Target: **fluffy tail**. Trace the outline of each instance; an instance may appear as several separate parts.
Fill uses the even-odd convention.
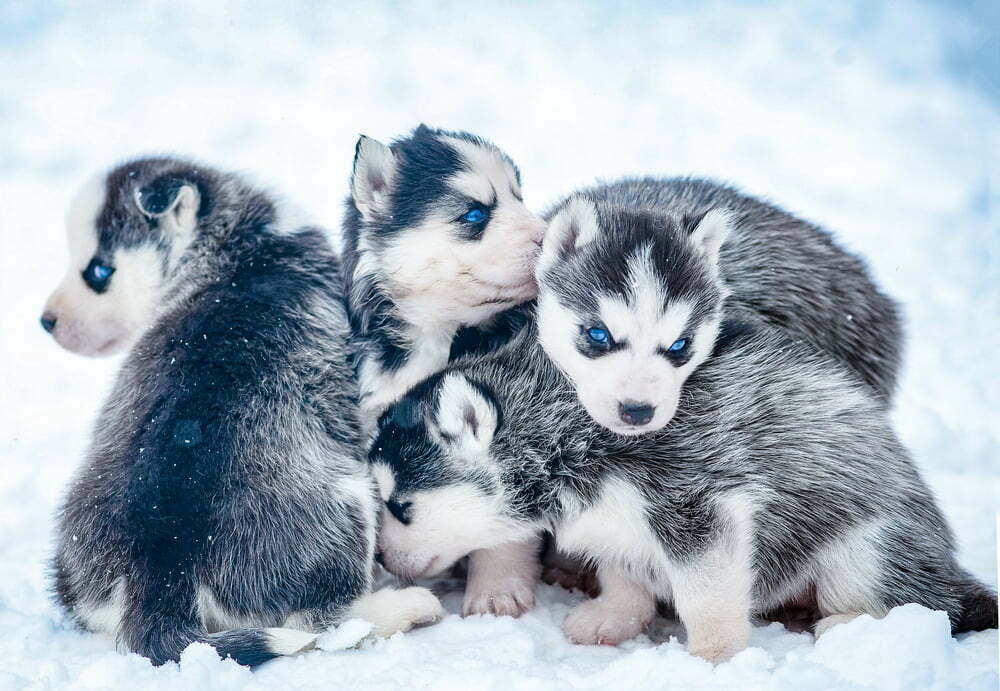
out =
[[[971,580],[965,585],[965,591],[960,601],[960,610],[952,622],[952,634],[998,628],[998,606],[997,595],[981,583]]]
[[[230,657],[241,665],[256,666],[276,657],[297,654],[313,647],[317,637],[313,634],[286,628],[242,628],[213,633],[208,633],[198,613],[194,584],[187,573],[182,579],[156,578],[155,577],[133,581],[128,589],[119,635],[122,642],[129,650],[149,658],[156,665],[178,660],[182,651],[193,642],[204,642],[214,647],[222,657]]]

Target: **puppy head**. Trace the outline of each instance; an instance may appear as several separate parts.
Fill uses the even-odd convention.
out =
[[[533,532],[511,514],[504,493],[499,468],[491,454],[492,441],[500,422],[500,412],[493,396],[483,387],[458,373],[451,372],[429,379],[384,413],[369,456],[384,506],[378,546],[387,570],[399,576],[411,579],[436,575],[473,550],[487,548],[526,537]]]
[[[467,133],[437,130],[421,125],[408,136],[387,146],[364,135],[358,140],[351,183],[352,201],[361,221],[357,238],[347,238],[359,255],[355,278],[371,274],[386,288],[409,320],[477,325],[499,312],[535,296],[534,266],[545,227],[544,222],[525,207],[521,197],[520,174],[509,157],[493,144]]]
[[[538,265],[539,298],[538,315],[539,340],[548,355],[573,383],[582,404],[597,423],[619,434],[632,435],[661,429],[673,418],[685,379],[712,353],[720,322],[726,290],[719,277],[719,250],[729,231],[730,217],[725,211],[713,210],[695,218],[675,219],[656,214],[600,207],[583,196],[571,200],[552,218]]]
[[[183,175],[188,167],[170,159],[140,159],[96,176],[86,183],[71,204],[66,220],[71,263],[63,279],[45,304],[41,323],[65,349],[87,356],[104,356],[123,351],[133,343],[151,323],[173,270],[194,236],[205,202],[200,175]]]

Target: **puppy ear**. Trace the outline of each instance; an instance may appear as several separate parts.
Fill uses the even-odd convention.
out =
[[[690,232],[689,238],[696,249],[701,252],[712,267],[717,273],[720,250],[730,232],[732,225],[732,213],[719,207],[708,211],[699,219],[688,219],[685,226],[694,228]]]
[[[455,445],[469,455],[480,455],[488,451],[499,422],[499,412],[492,397],[482,388],[471,382],[461,374],[453,373],[445,376],[442,380],[438,391],[436,421],[439,432],[446,441]]]
[[[592,202],[584,197],[573,197],[551,220],[547,228],[536,270],[536,276],[540,277],[546,271],[558,262],[567,258],[596,238],[600,231],[596,208]]]
[[[357,141],[351,184],[352,195],[356,206],[365,220],[370,220],[387,211],[388,199],[396,169],[395,156],[389,147],[372,138],[362,135]]]
[[[201,194],[195,184],[173,176],[165,175],[136,190],[135,201],[140,211],[149,218],[155,218],[166,230],[188,235],[197,225],[197,216],[201,201]]]

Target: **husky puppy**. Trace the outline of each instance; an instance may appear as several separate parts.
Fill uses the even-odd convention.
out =
[[[177,658],[190,642],[203,641],[242,664],[253,665],[310,647],[318,630],[353,616],[373,621],[376,634],[386,635],[438,617],[442,611],[434,595],[422,588],[371,593],[375,534],[379,514],[370,474],[359,452],[356,385],[347,358],[348,329],[338,262],[319,229],[286,227],[274,199],[238,177],[171,157],[134,160],[96,177],[79,194],[69,216],[71,269],[48,303],[41,323],[67,349],[96,356],[131,348],[96,425],[94,441],[60,511],[53,569],[56,600],[86,629],[115,636],[123,647],[161,663]]]
[[[948,613],[954,633],[997,626],[997,597],[956,564],[952,534],[920,475],[891,430],[883,402],[838,363],[764,325],[720,322],[725,292],[716,265],[726,225],[710,217],[695,224],[695,231],[659,224],[647,214],[617,210],[615,236],[592,239],[593,262],[573,263],[572,284],[614,297],[634,292],[637,277],[659,280],[660,310],[673,315],[672,304],[684,302],[686,317],[657,325],[666,359],[680,357],[668,345],[690,334],[711,354],[689,375],[670,425],[641,436],[620,435],[594,423],[567,380],[534,341],[533,325],[493,354],[463,360],[421,384],[383,415],[370,456],[389,515],[379,536],[379,548],[390,571],[415,576],[434,574],[469,551],[520,541],[541,530],[552,530],[561,549],[595,564],[602,594],[573,608],[562,625],[573,642],[615,644],[639,634],[653,617],[657,599],[671,603],[686,627],[688,651],[715,663],[727,659],[748,645],[752,616],[807,597],[816,602],[821,615],[816,634],[863,612],[880,618],[895,606],[913,601]],[[563,253],[580,252],[583,228],[564,234]],[[642,272],[618,271],[620,255],[640,257]],[[545,302],[549,287],[542,283],[539,298]]]
[[[534,268],[546,223],[526,208],[521,197],[520,173],[509,157],[493,144],[471,134],[432,129],[422,125],[407,136],[387,146],[364,135],[358,140],[344,222],[344,264],[349,316],[356,346],[363,429],[370,431],[383,410],[421,380],[445,367],[451,358],[495,348],[524,325],[530,310],[518,306],[535,296]],[[472,554],[464,612],[517,615],[533,606],[533,586],[537,576],[537,546],[534,542],[495,553]]]
[[[895,388],[902,348],[902,330],[897,305],[879,291],[863,261],[837,246],[828,233],[773,206],[708,181],[679,178],[627,180],[578,192],[555,208],[538,269],[538,279],[548,287],[538,305],[539,333],[548,355],[573,382],[583,405],[598,423],[621,434],[638,434],[662,428],[671,419],[683,382],[712,350],[716,297],[728,295],[723,307],[728,319],[762,322],[828,355],[861,378],[882,401],[889,402]],[[627,227],[636,215],[650,230],[678,228],[699,238],[700,255],[711,258],[723,280],[719,286],[696,265],[686,266],[684,256],[655,255],[656,248],[665,251],[671,246],[636,247],[626,253]],[[581,247],[600,235],[607,250],[585,250]],[[668,306],[664,301],[665,290],[674,297]],[[729,239],[719,248],[725,230]]]

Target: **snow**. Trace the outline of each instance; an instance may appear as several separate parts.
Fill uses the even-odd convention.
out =
[[[846,244],[868,256],[879,279],[906,306],[910,343],[894,421],[935,490],[959,537],[962,562],[983,580],[996,585],[996,512],[1000,498],[1000,214],[1000,68],[995,47],[1000,19],[995,3],[758,3],[454,4],[199,3],[194,0],[103,5],[14,2],[0,5],[0,293],[3,297],[0,398],[0,689],[51,688],[239,689],[281,687],[536,689],[581,688],[998,688],[997,630],[951,638],[943,615],[908,605],[878,622],[865,617],[833,630],[819,642],[776,625],[756,628],[750,648],[716,669],[684,652],[677,623],[658,620],[648,636],[613,649],[570,646],[558,626],[578,595],[541,585],[538,609],[521,619],[459,618],[460,592],[444,596],[451,615],[435,626],[354,648],[366,625],[353,621],[324,636],[317,651],[249,671],[197,644],[186,650],[181,663],[155,668],[139,656],[118,654],[110,641],[71,629],[49,600],[45,570],[54,508],[87,443],[88,431],[117,362],[84,360],[58,349],[36,324],[42,304],[65,270],[64,211],[75,188],[100,166],[142,152],[177,151],[254,174],[279,188],[312,217],[336,227],[358,132],[386,139],[422,121],[481,133],[503,145],[522,168],[527,203],[540,209],[577,185],[626,173],[694,173],[727,179],[834,229]]]

